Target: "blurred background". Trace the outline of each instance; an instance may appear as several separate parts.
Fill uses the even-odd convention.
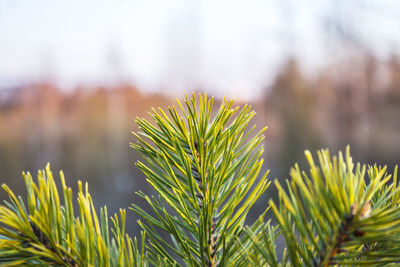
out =
[[[260,128],[267,125],[263,168],[271,170],[270,178],[286,179],[295,161],[304,166],[303,150],[329,148],[334,154],[349,144],[355,161],[388,165],[390,170],[400,161],[400,2],[395,0],[380,1],[314,0],[249,0],[188,1],[136,0],[0,0],[0,183],[6,183],[18,193],[25,193],[21,171],[36,172],[50,162],[54,172],[64,170],[69,185],[76,189],[76,180],[87,181],[97,207],[108,205],[110,213],[129,206],[133,202],[143,204],[133,193],[140,189],[149,193],[150,189],[134,164],[139,157],[128,145],[136,140],[130,131],[138,131],[134,121],[137,116],[145,118],[152,107],[173,105],[176,98],[182,99],[185,92],[206,92],[220,100],[224,96],[235,99],[237,104],[250,103],[258,113],[253,122]],[[136,217],[128,211],[129,231],[133,236],[137,233]],[[273,193],[271,188],[255,209],[262,210]],[[252,213],[253,219],[259,214],[256,210]],[[7,196],[1,191],[0,200]]]

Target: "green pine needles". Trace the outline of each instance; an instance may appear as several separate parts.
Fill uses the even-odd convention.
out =
[[[125,233],[125,211],[120,209],[120,214],[109,218],[105,207],[98,213],[94,208],[87,184],[78,186],[77,207],[72,207],[76,198],[60,173],[61,188],[60,193],[48,165],[34,180],[29,173],[24,175],[27,192],[26,198],[17,197],[7,186],[2,185],[10,199],[0,206],[0,266],[135,266],[346,266],[370,265],[375,266],[397,266],[400,262],[400,190],[397,179],[397,167],[392,175],[383,167],[354,164],[347,148],[345,155],[331,156],[327,150],[318,151],[318,164],[307,150],[306,155],[310,168],[308,172],[301,171],[297,165],[291,171],[285,186],[275,181],[279,194],[279,202],[265,202],[265,211],[253,224],[245,225],[246,218],[253,205],[263,194],[270,184],[262,170],[263,130],[258,133],[248,125],[255,114],[250,107],[233,108],[233,102],[224,100],[217,111],[213,110],[213,99],[201,94],[198,98],[194,96],[165,111],[152,109],[153,124],[144,119],[136,119],[141,132],[135,133],[138,142],[131,145],[141,154],[143,161],[136,163],[157,195],[149,196],[142,192],[137,192],[149,205],[145,208],[132,204],[131,210],[142,218],[138,222],[142,229],[140,243]],[[286,248],[282,251],[276,246],[277,239],[285,240]],[[274,221],[266,220],[268,213],[273,217]]]
[[[393,264],[397,267],[400,262],[400,189],[397,179],[397,166],[393,176],[387,174],[386,167],[368,166],[358,164],[354,166],[348,147],[345,157],[340,153],[332,158],[327,150],[318,151],[319,167],[314,161],[309,151],[305,152],[310,168],[309,174],[300,170],[297,164],[290,172],[291,179],[287,181],[287,190],[283,189],[279,182],[275,182],[279,195],[279,206],[271,200],[270,205],[278,224],[276,228],[271,227],[269,221],[267,224],[259,223],[261,226],[255,230],[249,229],[248,233],[253,241],[253,249],[257,257],[249,256],[250,265],[291,266],[357,266],[361,265],[382,266]],[[278,234],[282,234],[286,242],[286,247],[280,264],[274,248],[274,240]]]
[[[125,210],[120,210],[120,214],[111,218],[112,226],[110,227],[106,208],[100,210],[100,217],[98,217],[86,184],[84,189],[80,182],[77,200],[79,217],[75,217],[74,212],[72,189],[66,186],[64,175],[60,172],[60,178],[62,186],[63,204],[61,205],[60,197],[49,164],[44,171],[39,171],[36,184],[29,173],[24,175],[27,192],[27,202],[26,206],[21,196],[17,198],[7,186],[3,184],[3,189],[7,192],[10,198],[9,202],[5,201],[5,205],[0,207],[0,266],[105,266],[144,266],[144,243],[139,247],[135,238],[134,242],[125,232],[125,220],[126,214]]]
[[[139,162],[138,166],[146,176],[148,181],[159,195],[158,199],[139,193],[150,205],[155,215],[151,215],[134,204],[132,210],[141,216],[147,223],[138,222],[149,237],[148,257],[153,265],[164,259],[168,265],[183,263],[187,266],[232,266],[237,262],[242,240],[244,236],[244,223],[248,211],[269,185],[265,174],[261,179],[257,179],[262,167],[262,131],[250,138],[255,126],[247,131],[247,126],[254,115],[249,106],[244,106],[239,113],[237,108],[232,108],[233,101],[224,101],[214,119],[211,119],[213,100],[200,96],[198,107],[195,97],[185,100],[185,108],[178,100],[178,105],[182,114],[181,118],[175,108],[169,108],[170,120],[160,108],[158,113],[154,110],[152,116],[157,126],[152,125],[144,119],[137,119],[141,132],[137,136],[139,143],[132,146],[143,155],[145,163]],[[160,235],[160,230],[168,233],[170,237],[168,241]],[[239,114],[233,119],[235,113]]]

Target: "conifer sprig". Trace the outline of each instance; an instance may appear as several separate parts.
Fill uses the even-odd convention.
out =
[[[178,100],[181,116],[174,106],[168,109],[170,118],[160,109],[152,114],[156,127],[144,119],[137,119],[141,132],[137,133],[138,144],[131,144],[140,153],[145,161],[136,163],[146,176],[149,183],[160,196],[160,200],[139,193],[152,207],[154,215],[149,214],[136,205],[131,208],[147,222],[139,222],[150,238],[149,259],[155,265],[159,258],[166,259],[169,264],[178,264],[183,262],[189,266],[223,266],[235,263],[237,253],[240,249],[239,241],[244,235],[243,226],[248,211],[269,185],[265,175],[258,179],[262,164],[261,154],[263,150],[261,144],[263,139],[262,132],[251,136],[255,128],[247,129],[248,124],[255,113],[250,111],[250,106],[244,106],[235,119],[233,115],[238,112],[238,108],[232,108],[233,102],[224,100],[214,118],[211,117],[213,100],[200,95],[198,105],[194,95],[190,100],[187,96],[184,107]],[[171,239],[167,241],[160,235],[161,230],[169,234]]]
[[[348,146],[345,157],[340,153],[332,158],[327,150],[318,151],[319,167],[314,161],[310,152],[306,150],[306,155],[310,168],[310,173],[302,172],[297,164],[290,172],[291,180],[287,182],[287,190],[283,189],[279,181],[274,181],[279,192],[279,207],[271,200],[271,207],[279,226],[279,230],[284,236],[286,243],[286,253],[283,258],[289,259],[283,262],[281,266],[317,266],[370,265],[379,266],[400,261],[400,204],[399,200],[400,190],[397,181],[397,167],[393,176],[388,174],[385,167],[353,165]],[[274,253],[269,244],[273,244],[273,229],[264,227],[260,231],[249,229],[249,234],[254,242],[255,250],[259,251],[263,257],[262,262],[268,262],[271,266],[275,266],[276,257],[271,257]]]
[[[58,266],[75,267],[98,266],[110,267],[115,266],[144,266],[144,235],[142,235],[143,241],[140,249],[136,240],[132,240],[125,232],[125,210],[120,210],[120,216],[116,215],[111,219],[113,227],[110,227],[106,207],[100,211],[100,217],[98,217],[86,184],[84,189],[81,182],[79,182],[78,202],[79,217],[74,216],[73,198],[72,189],[66,186],[64,175],[60,171],[60,178],[62,186],[62,192],[64,200],[62,204],[49,164],[44,171],[38,171],[38,178],[36,184],[29,173],[23,175],[27,190],[27,205],[21,197],[17,197],[7,186],[3,185],[4,190],[8,193],[10,200],[0,207],[0,266],[15,266],[19,265],[30,266]]]

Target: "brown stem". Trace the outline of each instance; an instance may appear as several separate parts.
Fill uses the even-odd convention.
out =
[[[30,225],[32,229],[33,234],[34,234],[41,244],[43,244],[46,248],[55,253],[57,253],[57,251],[52,245],[50,241],[44,233],[31,221],[30,220]],[[62,259],[64,263],[71,267],[78,267],[78,265],[73,258],[72,258],[67,255],[63,255]],[[31,239],[29,243],[30,243],[37,242]],[[30,244],[28,245],[32,247],[34,247]]]
[[[331,265],[337,264],[335,261],[335,256],[340,253],[348,253],[344,248],[343,250],[343,245],[354,237],[361,237],[365,235],[365,232],[357,229],[352,231],[352,225],[354,220],[354,216],[357,214],[362,218],[369,216],[370,209],[371,207],[370,202],[365,203],[361,210],[361,213],[357,213],[358,204],[356,202],[352,205],[350,213],[344,217],[344,220],[339,227],[339,231],[336,237],[334,245],[329,255],[320,255],[320,260],[319,264],[314,264],[314,266],[320,266],[327,267]],[[315,259],[314,262],[318,262]],[[327,256],[328,260],[326,261]]]
[[[217,252],[216,247],[218,235],[216,227],[216,219],[212,217],[211,222],[211,230],[206,233],[210,233],[207,238],[208,245],[205,249],[206,259],[206,265],[209,267],[216,267],[218,262],[216,256]],[[199,171],[196,166],[191,166],[193,177],[196,181],[199,188],[202,191],[205,186],[206,190],[205,194],[208,194],[208,190],[207,186],[202,184],[202,180]],[[204,204],[204,197],[203,192],[199,192],[200,193],[196,193],[197,200],[200,207],[202,208]],[[195,144],[196,154],[200,161],[197,141]],[[192,154],[190,150],[189,149],[189,153]],[[207,179],[204,180],[207,181]]]

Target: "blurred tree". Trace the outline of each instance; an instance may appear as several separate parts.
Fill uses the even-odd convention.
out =
[[[280,139],[279,158],[281,173],[294,164],[294,160],[300,156],[306,147],[314,148],[318,143],[318,132],[313,127],[313,115],[315,111],[316,104],[311,87],[304,77],[295,58],[292,58],[287,61],[282,70],[278,75],[270,89],[267,97],[266,104],[267,113],[270,112],[274,113],[278,118],[279,125],[275,125],[280,128]]]

